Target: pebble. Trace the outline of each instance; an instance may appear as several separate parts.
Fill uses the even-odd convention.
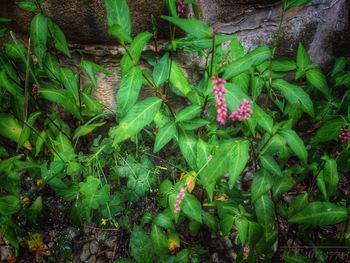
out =
[[[12,251],[10,247],[8,246],[4,246],[0,247],[0,257],[1,261],[6,261],[10,258],[12,257]]]
[[[93,240],[90,244],[90,252],[92,255],[97,254],[97,253],[99,249],[98,242],[95,240]]]
[[[67,227],[67,231],[66,229],[68,235],[71,240],[73,240],[79,236],[80,236],[80,232],[79,229],[73,227],[69,227],[68,229]]]
[[[112,249],[112,247],[113,249],[117,241],[117,237],[116,236],[112,236],[108,238],[104,243],[107,247]]]
[[[115,254],[111,251],[107,251],[106,253],[105,251],[105,255],[107,259],[113,259],[114,255]]]
[[[96,255],[95,257],[94,255],[90,257],[88,261],[88,263],[96,263],[97,259],[96,260]]]
[[[88,243],[84,245],[82,249],[82,251],[80,255],[80,260],[81,262],[85,262],[89,257],[91,255],[90,252],[89,243]]]

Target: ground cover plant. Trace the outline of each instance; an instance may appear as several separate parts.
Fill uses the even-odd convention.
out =
[[[1,18],[0,36],[12,38],[0,50],[0,236],[14,247],[16,257],[22,255],[28,245],[30,253],[45,253],[49,250],[45,245],[40,234],[40,223],[44,217],[45,197],[53,195],[66,204],[65,215],[77,228],[91,223],[102,228],[126,231],[129,252],[115,256],[114,262],[209,262],[213,251],[219,249],[209,241],[214,236],[231,241],[232,249],[220,249],[221,261],[250,262],[321,262],[346,260],[319,247],[336,246],[349,247],[350,105],[350,58],[339,57],[327,75],[313,63],[301,42],[294,59],[276,56],[282,26],[278,30],[272,47],[262,46],[246,51],[235,36],[222,35],[199,19],[198,8],[193,0],[181,1],[167,0],[169,14],[160,18],[169,22],[171,38],[164,49],[143,53],[145,46],[156,39],[156,32],[142,32],[133,37],[130,12],[125,0],[106,0],[108,32],[123,46],[125,52],[120,62],[121,78],[116,95],[117,109],[107,109],[93,97],[93,91],[98,88],[96,73],[116,74],[82,57],[79,68],[68,68],[59,60],[64,56],[70,58],[70,53],[64,34],[58,26],[44,14],[40,7],[44,0],[18,2],[19,7],[35,14],[30,27],[30,37],[25,41],[6,27],[7,19]],[[205,63],[199,82],[192,83],[186,73],[175,61],[174,54],[179,50],[197,54]],[[283,13],[310,1],[286,0],[283,4]],[[62,252],[45,256],[50,263],[68,259]],[[196,18],[184,18],[185,11],[190,5]],[[312,256],[306,257],[300,246],[311,246]],[[142,100],[140,95],[145,88],[152,91],[152,95]],[[86,76],[90,82],[82,87],[81,76]],[[173,100],[177,96],[183,103],[174,107]],[[180,30],[185,36],[175,37]]]

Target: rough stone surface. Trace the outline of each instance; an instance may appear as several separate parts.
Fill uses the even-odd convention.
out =
[[[348,46],[350,38],[350,24],[349,20],[350,2],[346,0],[314,0],[304,7],[295,8],[288,11],[285,14],[282,26],[282,36],[279,46],[279,54],[294,57],[299,42],[302,42],[309,50],[313,62],[325,68],[329,68],[329,64],[336,56],[349,54]],[[268,1],[218,0],[211,1],[199,0],[203,17],[210,25],[217,27],[220,33],[229,34],[235,34],[243,43],[246,49],[250,49],[262,44],[272,44],[275,35],[278,29],[282,14],[281,1],[272,0]]]
[[[114,44],[117,43],[106,34],[106,13],[104,5],[104,0],[64,0],[47,0],[42,6],[44,13],[62,28],[70,42],[82,44]],[[151,14],[157,19],[158,28],[168,28],[165,23],[160,20],[159,16],[167,13],[164,1],[127,0],[132,17],[133,25],[133,34],[140,32],[147,31],[152,32]],[[23,33],[27,33],[32,15],[17,8],[14,0],[0,0],[0,17],[7,17],[13,19],[12,26],[17,30]],[[161,30],[159,36],[160,38],[165,37],[167,31]]]

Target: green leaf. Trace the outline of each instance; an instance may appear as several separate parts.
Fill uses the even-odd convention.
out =
[[[17,6],[20,8],[24,10],[29,12],[33,12],[38,8],[36,4],[28,0],[26,0],[24,1],[19,2],[18,1]]]
[[[83,182],[79,183],[80,191],[83,195],[84,196],[82,201],[84,205],[85,205],[90,208],[95,209],[107,203],[109,199],[110,186],[107,184],[101,187],[100,188],[101,183],[102,182],[98,179],[92,176],[88,176],[86,180],[86,182]]]
[[[302,140],[294,130],[286,129],[283,130],[279,132],[287,142],[289,146],[296,155],[301,160],[305,163],[307,163],[308,154],[303,141]]]
[[[156,225],[153,225],[152,227],[151,234],[151,238],[153,247],[157,255],[163,255],[167,254],[168,248],[168,242],[167,238],[160,228]]]
[[[244,49],[238,38],[235,36],[233,36],[229,46],[229,61],[235,61],[240,58],[244,56]]]
[[[348,215],[346,207],[339,206],[335,204],[327,202],[312,202],[303,209],[290,217],[289,218],[289,223],[293,223],[313,225],[318,226],[329,225],[333,225],[342,222],[348,218]]]
[[[242,217],[238,217],[235,221],[235,224],[238,231],[238,235],[241,242],[241,244],[243,247],[246,243],[246,242],[248,235],[249,226],[249,222],[246,218]]]
[[[20,138],[19,139],[17,147],[17,151],[28,141],[32,130],[31,129],[30,127],[33,127],[35,122],[37,119],[41,114],[41,112],[37,112],[30,114],[30,115],[28,119],[23,126],[23,127]]]
[[[264,129],[269,133],[271,134],[272,133],[273,125],[273,121],[272,117],[259,107],[258,105],[254,104],[253,108],[253,112],[256,118],[258,125],[262,127]]]
[[[206,125],[209,125],[211,122],[207,120],[198,118],[199,119],[195,119],[188,121],[186,121],[179,123],[179,127],[180,126],[182,130],[191,131],[195,130]]]
[[[66,38],[63,32],[57,24],[56,24],[51,20],[47,18],[48,20],[48,27],[51,34],[53,38],[54,44],[56,49],[60,51],[68,57],[70,58],[71,57],[67,43]]]
[[[95,87],[97,86],[97,82],[95,74],[97,72],[101,72],[107,75],[108,75],[112,73],[111,71],[106,69],[101,66],[90,61],[85,60],[81,60],[80,65],[83,70],[88,77],[91,82]]]
[[[66,110],[75,116],[76,118],[81,119],[80,113],[78,108],[75,103],[69,91],[65,90],[46,87],[41,87],[40,90],[40,96],[45,99],[59,104],[63,106]]]
[[[340,127],[341,129],[344,125],[344,120],[342,119],[333,119],[325,122],[322,125],[316,133],[313,139],[313,142],[317,143],[331,141],[331,140],[338,141],[338,137],[340,133]]]
[[[197,168],[196,167],[196,155],[197,157],[196,148],[197,141],[196,139],[192,133],[184,131],[180,131],[178,141],[179,139],[179,146],[182,154],[185,159],[190,167],[193,169]]]
[[[318,69],[311,69],[306,72],[306,77],[310,84],[324,94],[324,95],[328,100],[330,97],[330,91],[327,83],[326,76]]]
[[[195,196],[189,193],[186,193],[185,197],[181,204],[182,211],[183,211],[185,215],[194,220],[200,223],[202,223],[202,209],[201,204]]]
[[[174,17],[178,17],[177,10],[177,4],[176,0],[167,0],[167,6],[171,15]]]
[[[173,61],[171,65],[170,84],[171,82],[172,87],[177,91],[178,95],[185,96],[191,92],[193,90],[192,89],[187,79],[177,64]]]
[[[103,122],[101,123],[86,124],[84,125],[79,127],[75,130],[73,139],[76,140],[83,136],[85,136],[89,134],[94,131],[97,127],[99,127],[103,126],[106,122]]]
[[[19,198],[15,196],[11,195],[6,195],[8,196],[0,196],[0,214],[6,216],[8,216],[16,213],[20,210],[21,206],[21,203]]]
[[[187,37],[174,40],[173,42],[177,49],[182,49],[187,52],[200,52],[204,49],[211,48],[213,43],[212,37],[208,38],[201,38],[199,39],[191,36],[187,36]],[[233,38],[232,37],[231,35],[216,35],[215,39],[215,43],[216,45],[220,45],[225,42],[229,41]]]
[[[315,115],[314,114],[313,104],[309,96],[303,89],[296,85],[288,83],[287,81],[281,79],[273,80],[272,87],[277,90],[280,91],[287,100],[289,102],[292,104],[300,103],[302,110],[312,117]]]
[[[346,66],[346,57],[341,57],[337,58],[335,63],[333,67],[331,72],[331,76],[334,76],[343,71],[344,71],[344,70]]]
[[[330,196],[334,194],[337,188],[339,181],[339,177],[337,168],[337,164],[336,160],[325,157],[324,176],[324,178],[326,185],[328,196]]]
[[[160,128],[156,136],[155,141],[154,148],[153,152],[155,153],[162,149],[170,140],[177,136],[177,132],[176,125],[174,122],[170,122]]]
[[[239,140],[233,145],[230,158],[229,171],[229,187],[232,189],[236,182],[236,181],[241,174],[244,170],[246,166],[249,159],[249,141],[245,140]]]
[[[176,254],[176,256],[174,260],[174,263],[187,263],[189,259],[190,254],[190,250],[188,249],[184,249],[182,250]],[[168,0],[170,1],[172,0]]]
[[[222,143],[219,147],[217,152],[200,174],[200,181],[208,193],[210,200],[212,200],[214,188],[218,179],[228,173],[231,168],[232,160],[236,154],[240,152],[241,148],[245,148],[245,142],[239,141],[231,141]],[[241,166],[240,164],[233,169],[238,172]],[[234,146],[237,144],[241,144],[242,145]],[[236,159],[241,159],[240,157]]]
[[[301,6],[306,4],[310,2],[312,0],[283,0],[283,10],[286,11],[292,8]]]
[[[272,188],[273,196],[275,200],[278,200],[281,195],[282,194],[288,191],[293,187],[294,183],[292,176],[288,173],[287,173],[280,177],[274,178],[274,180]]]
[[[152,34],[148,32],[142,32],[144,33],[139,33],[134,39],[131,45],[128,49],[128,53],[124,54],[120,62],[122,75],[125,75],[133,66],[138,64],[142,52],[144,48],[152,36]],[[131,55],[132,59],[129,57],[129,53]]]
[[[122,26],[118,24],[112,25],[114,26],[109,27],[108,31],[109,35],[113,36],[114,37],[121,43],[131,43],[132,41],[131,35],[124,31]]]
[[[261,171],[257,173],[253,180],[251,188],[251,200],[254,202],[259,198],[268,192],[272,187],[273,181],[270,175],[264,170],[259,170]]]
[[[135,66],[130,69],[121,79],[119,88],[116,96],[117,112],[117,118],[121,118],[125,116],[125,115],[135,104],[138,98],[141,88],[143,81],[142,73],[139,67]]]
[[[110,137],[114,138],[114,145],[116,145],[123,141],[128,139],[132,136],[138,133],[147,125],[152,122],[152,121],[159,110],[162,103],[161,99],[154,97],[150,97],[138,103],[130,109],[130,110],[126,115],[120,122],[118,126],[110,130]]]
[[[130,35],[131,31],[131,18],[129,8],[127,4],[126,0],[105,0],[105,4],[107,15],[107,23],[109,28],[114,26],[115,25],[119,25],[122,27],[123,31],[129,35]]]
[[[8,23],[12,21],[11,19],[0,17],[0,24],[3,23]]]
[[[262,63],[267,60],[271,57],[271,52],[269,48],[267,47],[261,47],[257,48],[240,58],[235,61],[228,66],[223,76],[224,79],[230,79],[244,72],[249,70],[251,67],[256,66]]]
[[[79,86],[78,79],[76,75],[70,68],[66,67],[60,69],[60,79],[62,82],[66,90],[69,91],[77,104],[79,103]]]
[[[34,50],[38,60],[40,66],[42,66],[42,64],[46,54],[46,47],[48,32],[48,21],[46,17],[40,13],[39,13],[32,19],[31,26],[31,39],[33,43],[34,47]]]
[[[272,69],[273,71],[282,72],[287,72],[292,71],[296,69],[296,63],[294,60],[283,58],[278,58],[273,60],[272,61]]]
[[[81,92],[81,95],[82,101],[86,107],[86,108],[83,113],[86,115],[94,115],[101,114],[103,111],[103,105],[94,97],[90,95],[85,93],[86,92]]]
[[[196,19],[188,19],[178,18],[166,16],[161,16],[162,19],[166,20],[182,29],[184,31],[188,34],[196,38],[210,38],[212,35],[212,30],[208,25],[201,21]]]
[[[197,151],[196,149],[197,154],[196,163],[198,168],[201,169],[209,160],[210,150],[211,148],[209,144],[203,140],[202,139],[198,139],[197,146]]]
[[[289,206],[288,211],[288,217],[290,217],[294,215],[304,209],[308,204],[308,194],[306,193],[299,195],[294,198]]]
[[[266,170],[275,175],[282,176],[282,173],[280,168],[278,164],[272,156],[265,154],[266,155],[261,155],[260,158],[261,163],[262,167],[266,169]]]
[[[141,227],[136,225],[133,230],[131,234],[130,240],[131,254],[138,263],[151,263],[153,262],[152,258],[154,253],[153,244],[151,238],[145,234]]]
[[[201,112],[201,106],[197,105],[193,105],[185,108],[176,114],[176,122],[180,122],[192,120],[195,117]]]
[[[300,42],[299,44],[297,54],[297,65],[298,67],[301,71],[305,71],[306,69],[311,63],[310,57],[308,53],[304,47]]]
[[[162,227],[168,230],[174,230],[175,228],[175,227],[170,217],[167,215],[163,213],[159,213],[154,220],[154,224],[158,225],[156,226]]]
[[[266,233],[270,231],[274,224],[275,215],[274,204],[267,194],[260,196],[255,202],[255,211],[257,218],[258,223],[262,225],[264,227],[265,231],[265,235],[266,237]]]
[[[154,68],[153,73],[153,79],[156,86],[159,87],[168,79],[170,71],[170,64],[169,53],[165,53],[162,58],[158,61]]]

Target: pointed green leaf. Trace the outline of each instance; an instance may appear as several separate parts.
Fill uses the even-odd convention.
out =
[[[238,178],[244,170],[246,166],[249,159],[249,141],[245,140],[239,140],[233,145],[232,154],[230,157],[229,172],[229,184],[230,188],[233,188]]]
[[[31,39],[33,43],[34,47],[34,50],[38,60],[40,66],[42,65],[44,58],[46,54],[46,47],[48,32],[48,21],[46,17],[43,14],[39,13],[32,19],[31,26]]]
[[[168,242],[167,238],[160,228],[156,225],[153,225],[152,227],[151,234],[151,238],[153,246],[154,249],[158,256],[159,255],[163,255],[167,254],[168,250]]]
[[[133,66],[138,64],[142,52],[144,48],[152,36],[152,34],[148,32],[142,32],[144,33],[139,33],[134,39],[132,43],[128,49],[128,53],[124,54],[120,62],[122,75],[125,75]],[[132,59],[128,56],[131,55]]]
[[[60,69],[60,79],[62,82],[66,90],[69,91],[69,92],[74,99],[77,104],[79,103],[79,88],[78,79],[76,75],[70,68],[66,67]]]
[[[270,198],[267,194],[265,194],[258,198],[255,202],[255,211],[257,218],[258,223],[262,225],[263,226],[265,230],[265,234],[270,231],[274,224],[275,215],[274,204]]]
[[[31,129],[30,127],[33,127],[35,122],[37,119],[41,114],[41,112],[36,112],[31,114],[30,114],[29,118],[23,126],[22,132],[18,142],[17,149],[17,151],[23,146],[26,141],[28,141],[32,130]]]
[[[282,176],[282,173],[280,168],[278,164],[272,156],[268,155],[265,154],[260,156],[261,165],[269,172],[275,175]]]
[[[306,69],[311,63],[310,57],[307,51],[301,43],[299,43],[297,54],[297,65],[298,67],[301,71],[305,71]]]
[[[344,125],[344,120],[339,118],[340,119],[332,119],[325,122],[324,122],[316,133],[312,141],[316,143],[330,141],[332,140],[334,141],[338,141],[338,137],[340,133],[340,127],[341,129]]]
[[[193,105],[185,108],[176,114],[176,122],[179,122],[191,120],[198,115],[201,111],[201,106],[197,105]]]
[[[278,200],[281,195],[282,194],[288,191],[293,187],[294,183],[292,176],[288,173],[287,173],[280,177],[274,178],[273,186],[272,188],[273,196],[275,200]]]
[[[190,167],[193,169],[197,168],[196,167],[196,155],[197,157],[196,148],[197,140],[191,132],[181,131],[179,133],[179,146],[182,154],[185,159]]]
[[[202,139],[198,139],[197,146],[197,155],[196,162],[198,169],[200,169],[209,161],[210,151],[211,148],[209,144],[203,140]]]
[[[97,86],[97,82],[95,74],[97,72],[101,72],[107,75],[111,74],[112,72],[106,69],[101,66],[90,61],[85,60],[81,60],[80,65],[83,70],[88,77],[91,82],[94,86]]]
[[[296,63],[294,60],[283,58],[277,58],[279,59],[274,59],[272,62],[272,69],[273,71],[282,72],[287,72],[292,71],[296,69]]]
[[[170,122],[160,128],[156,136],[155,141],[154,148],[153,152],[155,153],[162,149],[168,142],[176,136],[177,136],[177,132],[176,125],[174,122]]]
[[[170,64],[169,53],[166,53],[158,62],[154,68],[153,72],[153,76],[154,82],[157,87],[159,87],[168,79],[170,71]]]
[[[24,1],[19,2],[18,1],[17,6],[20,8],[24,10],[29,12],[33,12],[38,8],[36,4],[31,1],[26,0]]]
[[[318,226],[329,225],[333,225],[342,222],[348,218],[348,213],[346,207],[340,206],[332,203],[326,202],[312,202],[307,206],[303,209],[294,215],[288,218],[289,223],[293,223],[313,225]]]
[[[114,25],[120,25],[125,32],[130,35],[131,31],[131,18],[129,8],[127,4],[126,0],[105,0],[105,4],[107,15],[107,21],[108,27],[112,27]]]
[[[228,66],[224,74],[223,78],[228,80],[244,72],[249,70],[251,67],[256,66],[269,59],[271,55],[271,50],[267,47],[261,47],[257,48],[240,58],[235,61]]]
[[[61,51],[64,54],[68,57],[71,57],[67,43],[66,38],[63,32],[57,24],[56,24],[51,20],[47,18],[48,20],[48,24],[49,30],[53,38],[54,44],[57,50]]]
[[[185,197],[181,204],[181,208],[185,215],[194,220],[200,223],[202,222],[202,209],[201,204],[195,196],[189,193],[186,193]]]
[[[181,96],[185,96],[191,92],[193,90],[192,89],[187,79],[177,64],[173,61],[171,65],[170,83],[177,93],[177,94]]]
[[[327,83],[326,76],[318,69],[311,69],[306,72],[306,77],[307,79],[310,83],[313,86],[317,89],[324,94],[324,95],[328,100],[330,97],[330,91]]]
[[[251,188],[251,200],[254,202],[263,195],[267,193],[271,189],[273,181],[271,177],[265,170],[262,170],[258,173],[257,173],[253,180]]]
[[[122,26],[118,24],[114,24],[113,26],[109,27],[108,31],[109,35],[113,36],[114,37],[121,43],[131,43],[132,41],[131,35],[124,31]]]
[[[286,81],[281,79],[273,80],[272,87],[277,90],[280,91],[287,100],[289,102],[292,104],[300,103],[301,107],[302,107],[303,111],[310,115],[313,118],[314,114],[313,104],[309,96],[303,89],[296,85],[289,83]]]
[[[19,198],[15,196],[11,195],[6,195],[8,196],[0,196],[0,214],[6,216],[8,216],[16,213],[20,210],[21,206],[21,203]]]
[[[283,0],[283,10],[286,11],[292,8],[301,6],[306,4],[310,2],[312,0]]]
[[[303,141],[302,140],[294,130],[293,130],[286,129],[279,132],[287,142],[289,146],[295,154],[301,160],[305,163],[307,163],[308,154]]]
[[[193,19],[188,19],[178,18],[166,16],[161,16],[161,18],[166,20],[172,23],[180,28],[188,34],[194,37],[199,38],[210,38],[212,35],[212,30],[208,25],[203,22],[199,20]]]
[[[116,96],[117,112],[117,118],[122,118],[129,111],[131,107],[133,107],[137,100],[140,92],[143,81],[142,73],[139,67],[134,66],[121,78],[120,85]]]
[[[138,133],[147,125],[152,122],[155,116],[159,110],[162,103],[161,99],[154,97],[150,97],[140,102],[133,106],[123,119],[122,119],[117,127],[111,129],[109,134],[114,140],[114,145],[118,144],[123,141],[128,139],[132,136]]]

